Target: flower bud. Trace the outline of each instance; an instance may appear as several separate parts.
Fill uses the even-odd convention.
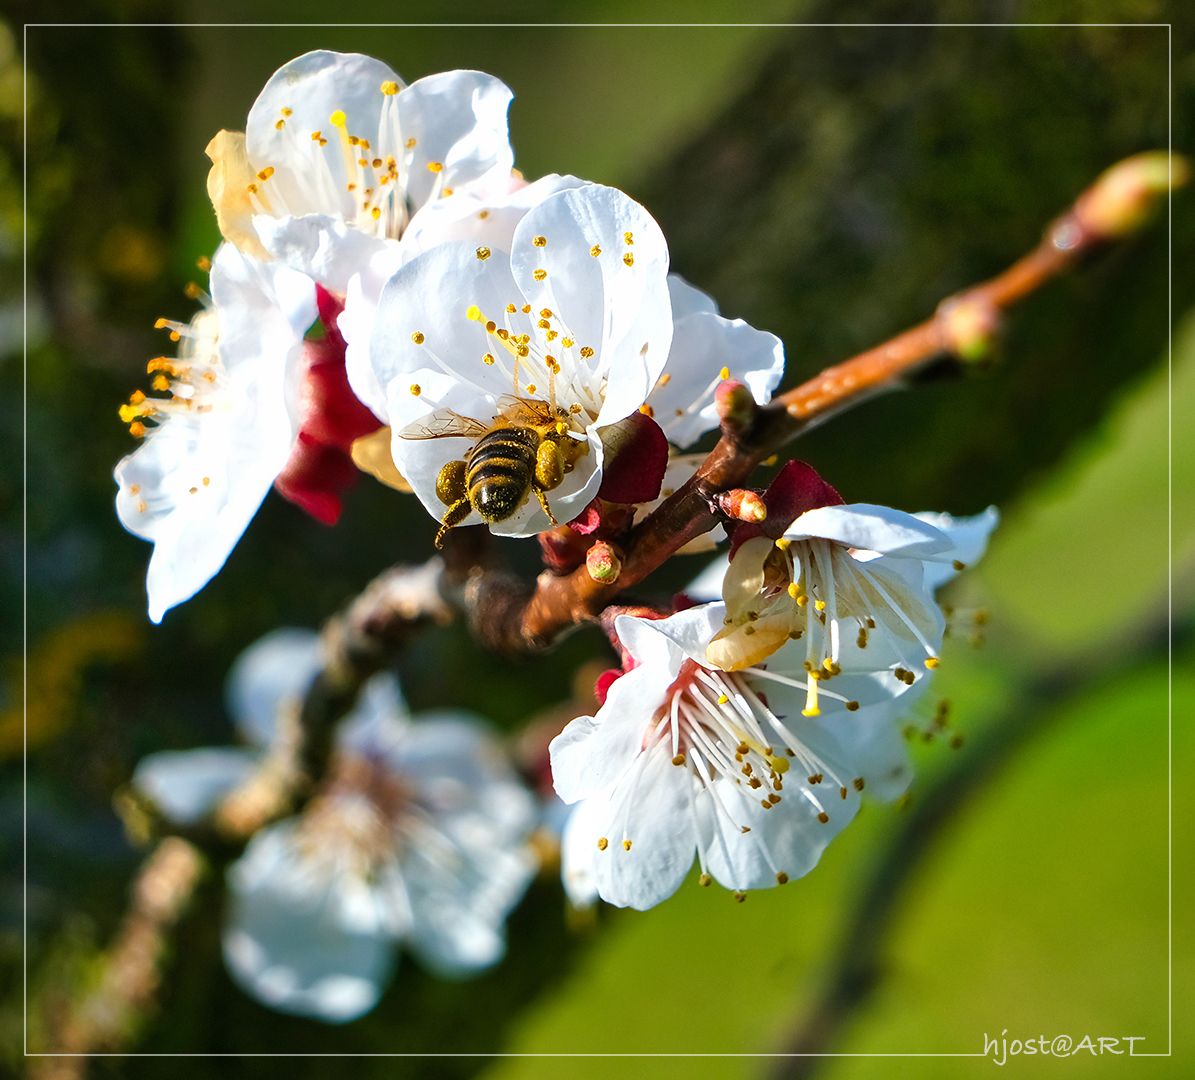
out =
[[[590,577],[595,581],[601,584],[612,584],[617,580],[621,571],[621,560],[610,545],[604,541],[598,541],[589,548],[586,557],[586,566]]]
[[[1165,151],[1152,151],[1135,155],[1118,163],[1105,171],[1079,200],[1075,209],[1075,216],[1083,227],[1099,238],[1115,238],[1127,235],[1140,227],[1164,195],[1173,188],[1185,184],[1190,178],[1190,163],[1180,155],[1172,157]]]
[[[979,295],[965,295],[945,301],[940,307],[938,314],[946,348],[964,362],[973,363],[986,359],[990,354],[1000,329],[1002,320],[998,308],[990,301]]]
[[[718,508],[724,513],[737,520],[756,524],[765,520],[767,516],[767,508],[762,498],[758,493],[744,489],[734,489],[719,494],[714,498]]]
[[[719,417],[723,424],[735,428],[745,427],[753,417],[757,407],[750,390],[743,382],[727,379],[720,383],[715,391],[715,406]]]

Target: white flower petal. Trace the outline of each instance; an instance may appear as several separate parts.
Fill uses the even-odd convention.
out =
[[[230,893],[227,925],[224,934],[224,955],[231,974],[246,991],[274,1009],[336,1022],[350,1021],[372,1008],[389,978],[395,958],[388,918],[363,919],[361,909],[372,904],[363,881],[320,876],[297,842],[293,820],[259,832],[227,874]]]
[[[720,424],[712,392],[721,381],[724,368],[728,378],[746,383],[758,405],[767,404],[784,373],[784,345],[775,335],[755,329],[742,320],[728,320],[719,316],[714,301],[673,273],[668,278],[675,329],[665,373],[669,377],[657,385],[648,399],[655,418],[670,441],[683,449]]]
[[[333,292],[345,293],[354,274],[373,260],[392,258],[388,250],[396,243],[383,237],[369,235],[348,225],[342,217],[323,214],[310,214],[299,217],[256,215],[253,220],[254,227],[264,247],[278,260],[298,272],[308,275]]]
[[[589,823],[601,836],[589,836],[595,847],[601,837],[608,842],[594,857],[594,874],[600,896],[611,905],[647,910],[671,896],[683,881],[693,862],[697,843],[696,820],[692,810],[693,780],[688,770],[671,765],[671,754],[664,743],[659,743],[639,756],[623,778],[613,787],[590,798],[595,803]]]
[[[820,537],[854,548],[910,557],[922,558],[948,549],[951,545],[948,537],[932,525],[909,514],[886,507],[867,504],[849,504],[816,508],[806,512],[796,519],[784,535],[791,540]]]
[[[174,823],[185,826],[197,823],[225,796],[241,784],[253,770],[260,756],[256,750],[230,748],[203,748],[194,750],[150,754],[139,761],[132,777],[132,785],[151,799],[164,816]]]
[[[993,505],[980,514],[964,518],[957,518],[941,513],[920,513],[915,516],[939,529],[948,536],[953,545],[953,550],[927,558],[925,569],[926,584],[931,590],[935,590],[958,574],[953,565],[954,560],[968,566],[980,559],[984,553],[991,533],[999,522],[999,513]]]
[[[228,710],[244,736],[259,746],[267,746],[273,738],[278,708],[284,700],[304,694],[324,664],[324,653],[318,634],[310,630],[298,628],[279,628],[260,639],[239,655],[226,680],[225,699]]]

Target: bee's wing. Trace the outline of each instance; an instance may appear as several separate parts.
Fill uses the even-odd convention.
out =
[[[503,395],[497,399],[497,417],[518,424],[526,424],[540,425],[554,423],[556,419],[548,402],[512,395]]]
[[[490,426],[474,418],[461,415],[449,409],[441,409],[407,426],[399,434],[403,439],[421,440],[448,437],[480,438],[490,430]]]

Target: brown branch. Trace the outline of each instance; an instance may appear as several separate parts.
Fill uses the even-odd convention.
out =
[[[115,941],[101,959],[98,980],[75,1001],[68,1003],[62,1016],[53,1023],[49,1055],[32,1059],[29,1074],[39,1080],[78,1080],[86,1075],[87,1053],[117,1051],[129,1042],[134,1029],[152,1006],[161,978],[161,967],[167,951],[168,936],[185,909],[203,872],[204,861],[196,848],[179,837],[164,838],[143,865],[133,885],[131,902]]]
[[[723,425],[723,436],[695,475],[635,528],[627,543],[618,581],[599,585],[582,566],[567,576],[542,575],[516,626],[483,626],[487,641],[496,640],[507,650],[520,645],[525,652],[541,649],[574,624],[592,620],[623,590],[639,582],[690,540],[714,527],[722,517],[711,504],[718,493],[743,484],[757,465],[817,423],[873,395],[888,390],[944,352],[969,360],[986,351],[1004,311],[1071,267],[1101,244],[1128,234],[1141,224],[1148,210],[1167,189],[1186,180],[1189,170],[1182,158],[1171,161],[1163,154],[1144,154],[1124,161],[1101,175],[1045,233],[1038,246],[998,276],[943,302],[932,317],[882,344],[829,369],[773,400],[740,430]]]

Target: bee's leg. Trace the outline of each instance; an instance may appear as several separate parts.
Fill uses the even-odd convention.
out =
[[[537,487],[545,491],[552,490],[560,484],[565,473],[565,457],[558,442],[550,438],[545,438],[539,445],[536,453],[535,476]]]
[[[450,506],[443,518],[441,525],[434,542],[437,549],[441,548],[445,537],[449,530],[465,519],[471,511],[472,507],[467,497],[461,499]]]
[[[533,489],[544,512],[554,527],[558,527],[559,523],[553,514],[548,504],[545,494],[538,481],[532,485]]]

